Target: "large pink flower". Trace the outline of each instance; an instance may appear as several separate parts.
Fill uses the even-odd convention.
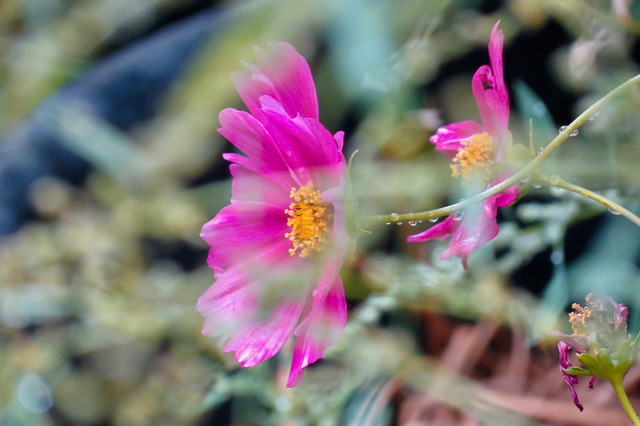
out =
[[[257,51],[258,64],[248,66],[246,71],[234,75],[234,83],[250,113],[227,108],[218,115],[221,125],[219,132],[244,154],[227,153],[222,156],[231,163],[230,170],[233,177],[231,202],[203,227],[201,236],[210,246],[208,262],[215,274],[215,282],[198,301],[197,309],[206,318],[202,333],[221,339],[225,352],[233,352],[241,367],[252,367],[275,355],[293,334],[295,341],[287,386],[295,386],[301,381],[305,367],[323,357],[323,352],[340,336],[346,321],[346,305],[342,283],[339,273],[348,241],[343,206],[347,165],[343,154],[343,132],[331,134],[319,121],[316,91],[308,64],[289,44],[275,43],[266,51]]]
[[[472,89],[480,114],[482,124],[470,120],[450,124],[440,127],[430,140],[438,150],[445,152],[453,161],[451,165],[454,177],[475,175],[483,178],[491,175],[491,167],[502,160],[504,148],[511,143],[508,127],[509,115],[509,100],[503,77],[503,68],[502,55],[504,38],[496,23],[492,31],[488,48],[491,66],[483,65],[475,73],[472,80]],[[518,186],[514,185],[503,192],[487,199],[482,205],[471,207],[463,217],[453,214],[439,224],[421,233],[408,237],[408,242],[423,242],[434,239],[443,240],[451,236],[449,247],[440,258],[459,256],[467,269],[467,260],[472,251],[492,240],[498,234],[499,229],[496,219],[498,208],[506,206],[514,202],[518,194]],[[488,184],[488,188],[496,185],[505,179],[504,175]]]

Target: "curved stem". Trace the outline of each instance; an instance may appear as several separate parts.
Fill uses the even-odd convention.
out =
[[[640,426],[640,419],[632,406],[625,391],[622,383],[622,379],[612,379],[610,382],[619,401],[625,412],[628,416],[632,422],[633,426]]]
[[[639,217],[627,209],[613,201],[607,198],[587,189],[565,181],[557,176],[549,177],[543,176],[539,176],[535,179],[541,182],[576,193],[602,204],[615,214],[620,214],[624,216],[636,225],[640,226],[640,217]]]
[[[552,140],[537,156],[516,173],[498,184],[468,199],[445,207],[418,213],[383,215],[367,216],[363,217],[363,222],[372,224],[379,223],[391,223],[407,221],[427,220],[445,216],[462,209],[470,204],[484,200],[505,190],[530,175],[563,143],[567,140],[572,133],[587,122],[590,117],[594,115],[606,104],[621,95],[628,89],[640,82],[640,75],[637,75],[614,89],[602,98],[589,107]]]

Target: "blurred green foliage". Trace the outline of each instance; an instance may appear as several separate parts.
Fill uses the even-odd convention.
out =
[[[608,215],[574,259],[565,259],[566,236],[571,227],[603,213],[601,208],[562,191],[529,187],[530,200],[507,209],[498,239],[472,257],[472,272],[464,273],[457,262],[438,261],[442,243],[407,246],[403,239],[418,228],[389,226],[359,240],[356,254],[344,272],[346,290],[353,307],[344,337],[328,351],[329,361],[309,369],[302,386],[284,390],[282,374],[288,367],[287,352],[254,369],[239,371],[230,355],[220,353],[215,343],[199,335],[202,322],[194,303],[211,283],[213,274],[206,266],[206,246],[198,237],[201,226],[229,201],[229,181],[206,179],[206,172],[224,166],[219,154],[228,148],[215,130],[220,109],[240,105],[229,75],[252,60],[252,48],[276,40],[290,41],[311,61],[324,125],[334,132],[347,125],[347,153],[360,150],[351,171],[362,214],[417,211],[438,207],[460,198],[446,159],[426,141],[440,124],[477,117],[469,79],[479,64],[462,61],[476,50],[487,63],[486,46],[492,25],[500,18],[508,46],[520,36],[531,37],[550,25],[562,27],[567,39],[539,68],[556,82],[548,93],[534,93],[531,82],[516,83],[511,95],[513,140],[529,147],[531,118],[534,145],[544,144],[560,124],[550,114],[555,91],[577,102],[567,116],[573,116],[637,72],[638,3],[633,4],[628,17],[612,8],[613,1],[517,0],[501,2],[418,0],[267,0],[212,3],[226,18],[167,95],[156,116],[125,135],[79,105],[60,103],[44,120],[64,144],[95,167],[79,187],[50,176],[38,180],[28,192],[35,216],[15,233],[0,238],[0,425],[102,424],[135,425],[218,424],[390,424],[399,409],[391,403],[389,383],[435,398],[484,424],[539,424],[533,415],[501,406],[486,396],[486,385],[446,369],[421,349],[419,320],[428,311],[472,322],[494,322],[522,332],[529,344],[546,348],[567,304],[597,289],[633,307],[633,329],[638,329],[640,232],[621,218]],[[0,132],[7,132],[30,114],[48,96],[99,61],[101,50],[141,34],[196,2],[158,0],[3,0],[0,4]],[[558,174],[612,197],[637,212],[640,205],[638,92],[606,108],[545,165],[547,174]],[[547,264],[551,278],[536,274],[525,282],[543,290],[538,296],[516,286],[516,271],[534,261]],[[521,79],[507,60],[505,70],[508,83]],[[507,56],[515,60],[529,53],[513,51]],[[528,390],[543,400],[546,390]]]

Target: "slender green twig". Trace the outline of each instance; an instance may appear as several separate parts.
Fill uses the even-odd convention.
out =
[[[620,214],[624,216],[636,225],[640,226],[640,217],[639,217],[627,209],[615,202],[590,190],[565,181],[558,176],[548,177],[540,175],[535,180],[546,183],[552,186],[564,189],[581,195],[602,204],[615,214]]]
[[[624,93],[629,89],[640,82],[640,75],[637,75],[614,89],[588,108],[566,127],[533,159],[518,172],[496,185],[476,195],[465,200],[445,207],[417,213],[364,216],[361,220],[362,224],[393,223],[409,221],[416,221],[433,219],[451,214],[464,208],[471,204],[484,200],[505,190],[535,172],[545,160],[569,138],[571,134],[581,127],[605,105]]]
[[[619,380],[610,380],[610,382],[618,399],[624,410],[632,422],[633,426],[640,426],[640,419],[632,406],[624,389],[622,382],[622,378]]]

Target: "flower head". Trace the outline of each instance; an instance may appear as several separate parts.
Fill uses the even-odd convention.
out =
[[[483,170],[502,159],[504,149],[511,139],[508,127],[510,107],[508,95],[503,76],[503,61],[502,57],[504,38],[497,22],[493,28],[490,38],[488,49],[491,66],[483,65],[477,70],[472,79],[472,89],[481,118],[481,124],[471,120],[453,123],[440,127],[429,141],[435,144],[437,150],[445,152],[454,162],[451,166],[454,177],[467,175],[477,171]]]
[[[572,306],[574,312],[569,313],[569,319],[574,333],[570,335],[557,333],[562,337],[558,344],[560,369],[569,388],[574,404],[582,411],[583,407],[579,400],[575,387],[579,382],[578,376],[591,376],[589,387],[592,388],[596,378],[612,382],[621,381],[633,363],[638,338],[632,342],[627,332],[628,309],[625,305],[617,303],[611,298],[607,296],[588,294],[585,308],[575,302]],[[578,355],[578,359],[585,368],[576,367],[571,364],[569,353],[573,349]]]
[[[501,161],[506,146],[512,142],[508,128],[509,114],[509,100],[503,77],[503,68],[502,55],[504,38],[502,33],[498,28],[499,22],[493,27],[488,48],[491,66],[483,65],[475,73],[472,80],[472,89],[479,111],[482,124],[470,120],[450,124],[440,127],[430,140],[438,150],[445,152],[452,160],[451,168],[453,176],[466,178],[472,175],[479,176],[487,181],[493,175],[492,170],[493,165]],[[513,185],[506,190],[485,200],[481,205],[474,206],[462,217],[456,214],[451,215],[442,222],[421,233],[408,237],[407,242],[423,242],[434,239],[443,240],[451,236],[449,248],[441,254],[441,258],[456,256],[461,258],[463,266],[467,269],[467,260],[472,251],[492,240],[498,234],[499,229],[496,219],[498,208],[507,206],[516,200],[518,193],[518,185]],[[487,189],[505,180],[507,176],[503,175],[489,183]]]
[[[208,264],[215,272],[215,283],[198,299],[197,308],[205,318],[203,333],[220,339],[226,352],[233,352],[241,367],[252,367],[275,355],[293,334],[295,341],[287,386],[295,386],[301,381],[305,367],[323,357],[324,350],[334,342],[343,330],[346,320],[346,303],[339,273],[348,241],[343,206],[345,193],[346,163],[343,153],[343,132],[332,135],[319,121],[316,93],[308,63],[289,44],[275,43],[266,51],[257,51],[258,64],[234,75],[234,83],[249,112],[226,109],[219,114],[221,126],[219,132],[244,154],[226,153],[222,157],[231,163],[230,170],[233,178],[231,203],[202,228],[201,236],[210,246]]]

